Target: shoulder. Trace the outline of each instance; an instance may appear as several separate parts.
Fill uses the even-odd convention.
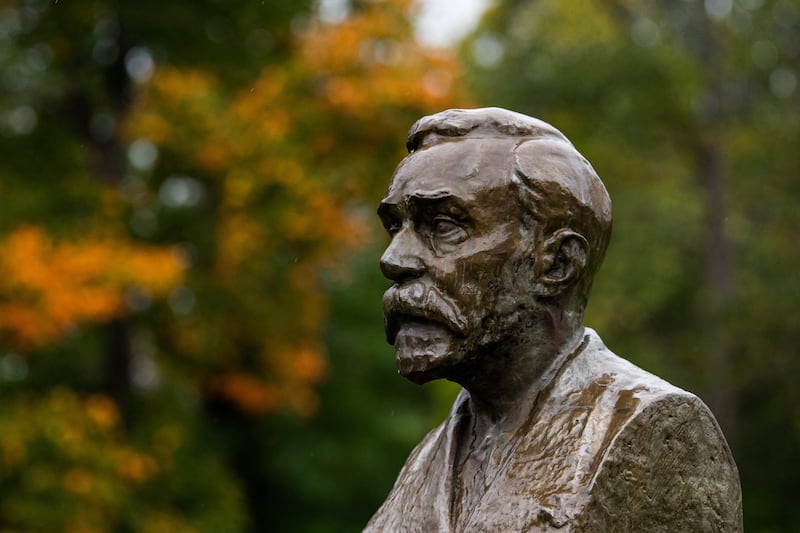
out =
[[[607,375],[606,402],[615,404],[611,412],[626,411],[617,428],[607,436],[607,445],[600,451],[599,464],[589,487],[590,498],[584,518],[591,519],[591,530],[640,531],[741,531],[741,498],[738,474],[732,455],[717,423],[707,406],[696,396],[662,380],[611,353],[594,333],[590,332],[595,338],[587,348],[585,361],[576,363],[585,365],[584,375]]]
[[[618,432],[640,417],[657,416],[662,415],[672,420],[685,416],[689,420],[710,420],[721,438],[721,433],[710,411],[698,397],[640,368],[609,350],[594,330],[586,328],[586,344],[583,350],[564,365],[553,385],[552,401],[564,404],[580,403],[585,406],[591,405],[595,417],[604,417],[615,420],[614,429]]]
[[[609,394],[620,394],[628,391],[638,399],[639,403],[644,404],[657,400],[662,397],[681,396],[696,398],[694,395],[638,367],[629,361],[615,354],[607,348],[597,333],[590,328],[586,328],[586,347],[571,361],[569,370],[563,373],[561,380],[571,381],[573,386],[581,388],[590,383],[596,383],[602,386],[605,392]]]

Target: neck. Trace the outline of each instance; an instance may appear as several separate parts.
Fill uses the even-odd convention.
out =
[[[556,320],[541,320],[524,335],[524,340],[517,337],[511,346],[499,346],[481,355],[457,381],[470,393],[471,403],[476,429],[483,427],[485,432],[504,431],[513,431],[527,419],[540,393],[551,381],[566,359],[579,348],[584,336],[584,329],[579,319],[578,324],[565,324],[564,313],[555,318],[548,312],[548,318]]]

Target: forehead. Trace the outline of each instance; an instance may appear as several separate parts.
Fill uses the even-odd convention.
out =
[[[515,143],[513,139],[493,138],[467,138],[439,143],[410,154],[398,166],[392,178],[385,198],[382,203],[397,204],[412,196],[456,196],[466,200],[474,198],[484,192],[509,185]]]

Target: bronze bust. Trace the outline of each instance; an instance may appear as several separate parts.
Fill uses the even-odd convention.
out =
[[[420,119],[410,130],[407,142],[409,154],[398,166],[377,212],[392,239],[379,264],[392,283],[382,299],[387,340],[396,347],[398,373],[419,384],[443,377],[463,386],[447,420],[428,434],[409,456],[388,498],[366,526],[366,531],[451,532],[492,531],[646,532],[742,531],[741,498],[736,464],[714,417],[701,400],[613,354],[594,331],[583,326],[583,316],[592,281],[602,262],[611,233],[611,201],[596,172],[561,132],[540,120],[498,108],[446,111]]]

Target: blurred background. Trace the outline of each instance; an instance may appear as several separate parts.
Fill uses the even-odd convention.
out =
[[[746,531],[800,531],[800,357],[800,272],[800,209],[800,0],[480,0],[465,2],[393,0],[191,1],[0,0],[0,532],[164,532],[359,531],[383,500],[409,450],[445,415],[458,388],[446,382],[417,387],[396,376],[392,349],[383,340],[380,298],[386,284],[376,266],[385,238],[373,212],[395,165],[404,155],[404,134],[417,117],[449,107],[499,105],[542,118],[562,130],[589,159],[607,185],[614,203],[614,237],[587,311],[587,321],[616,353],[704,398],[719,419],[741,471]]]

